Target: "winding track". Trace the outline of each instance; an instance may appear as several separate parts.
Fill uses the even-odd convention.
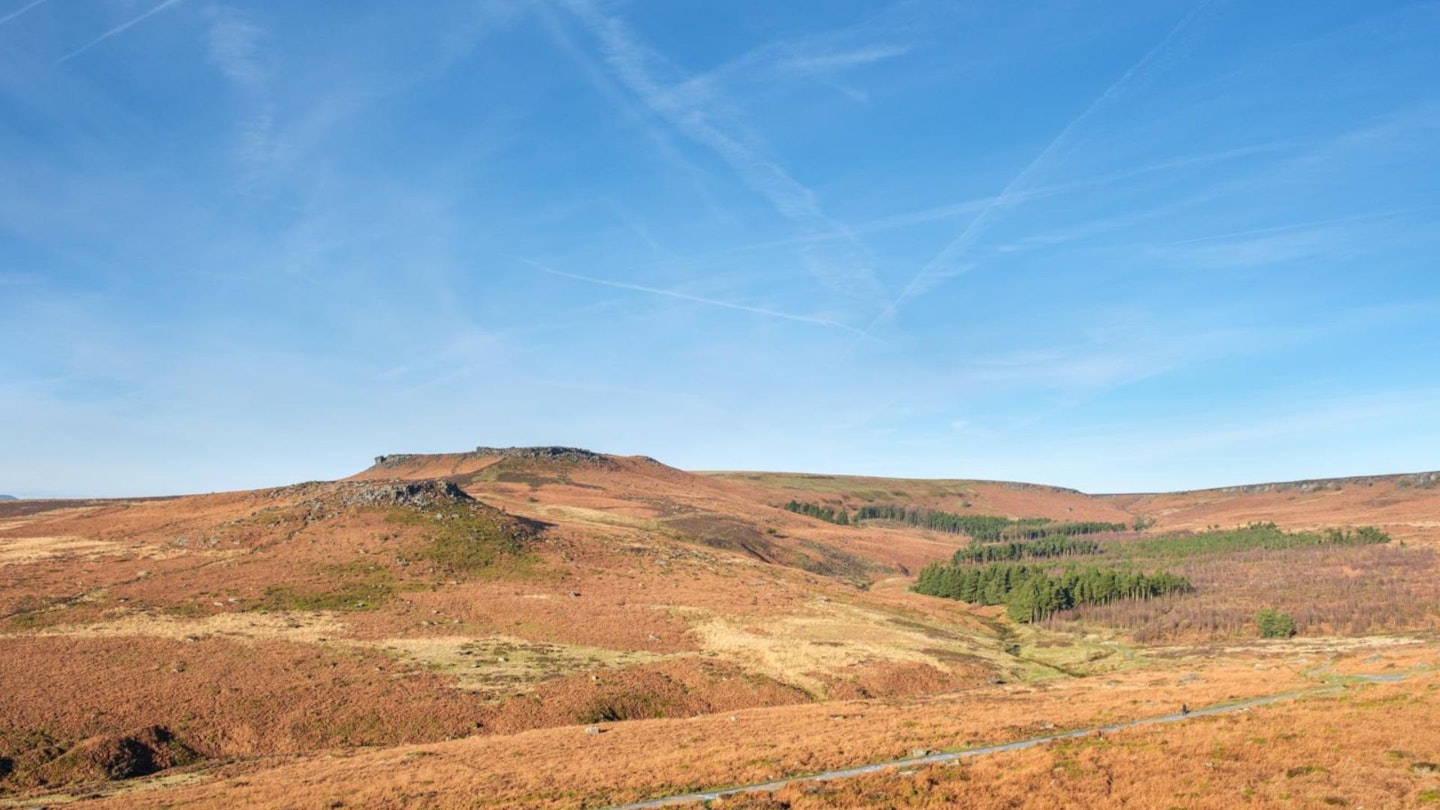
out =
[[[1192,710],[1186,714],[1171,714],[1138,719],[1109,725],[1075,730],[1001,744],[889,761],[778,779],[760,783],[675,795],[611,807],[606,810],[644,810],[682,804],[712,801],[737,794],[775,791],[787,785],[800,782],[828,781],[875,773],[889,769],[955,761],[998,753],[1025,749],[1051,742],[1082,737],[1090,734],[1111,732],[1142,726],[1178,722],[1194,717],[1217,715],[1246,710],[1254,707],[1307,696],[1335,693],[1344,690],[1343,684],[1320,688],[1286,692]],[[1397,675],[1359,676],[1372,681],[1396,681],[1404,677]]]

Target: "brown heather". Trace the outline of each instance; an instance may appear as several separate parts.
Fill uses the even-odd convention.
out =
[[[973,481],[925,481],[750,473],[692,475],[650,460],[544,447],[438,456],[392,456],[349,481],[175,499],[0,503],[0,804],[135,807],[592,807],[1020,739],[1261,696],[1345,684],[1342,692],[966,761],[724,800],[731,807],[1421,807],[1440,798],[1440,744],[1435,727],[1440,489],[1403,476],[1157,495],[1095,497],[1058,488]],[[1145,533],[1102,538],[1108,544],[1262,520],[1302,531],[1375,525],[1395,538],[1393,544],[1237,551],[1164,560],[1196,586],[1185,596],[1086,607],[1031,626],[1007,621],[1005,612],[909,592],[919,568],[950,557],[966,538],[893,525],[838,526],[783,509],[790,500],[846,510],[893,502],[962,514],[1153,524]],[[1289,613],[1300,631],[1293,639],[1258,641],[1253,616],[1260,607]],[[1356,674],[1405,677],[1391,684],[1352,680]]]

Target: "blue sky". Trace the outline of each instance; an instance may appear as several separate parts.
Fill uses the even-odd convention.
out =
[[[1036,480],[1103,493],[1440,468],[1440,3],[1361,2],[706,2],[223,3],[212,0],[2,0],[0,33],[0,491],[23,496],[149,494],[246,488],[351,474],[379,453],[459,451],[477,445],[567,444],[653,456],[680,467]]]

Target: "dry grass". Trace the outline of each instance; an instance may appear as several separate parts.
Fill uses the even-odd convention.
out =
[[[324,807],[335,801],[370,807],[591,807],[714,786],[741,783],[908,756],[914,749],[952,750],[1175,711],[1183,701],[1198,706],[1323,684],[1324,679],[1303,674],[1331,657],[1301,661],[1261,649],[1222,658],[1207,650],[1193,650],[1184,658],[1099,679],[1059,681],[1039,686],[1007,686],[903,700],[865,700],[732,711],[704,717],[604,724],[605,733],[591,736],[578,727],[542,729],[509,735],[354,753],[338,759],[320,755],[287,762],[257,762],[217,772],[206,782],[166,791],[165,801],[188,807],[254,806]],[[1295,708],[1282,704],[1238,716],[1124,733],[1148,741],[1120,753],[1109,767],[1113,791],[1110,806],[1172,806],[1176,791],[1201,789],[1193,780],[1217,754],[1211,739],[1194,730],[1250,723],[1232,738],[1235,744],[1262,735],[1271,746],[1252,756],[1244,747],[1228,748],[1224,766],[1273,779],[1275,802],[1288,785],[1315,783],[1325,776],[1284,777],[1286,770],[1314,763],[1328,767],[1351,756],[1378,762],[1414,785],[1384,752],[1404,748],[1418,761],[1435,761],[1437,733],[1431,726],[1437,676],[1423,672],[1400,684],[1353,687],[1354,699],[1306,701],[1293,721],[1279,720]],[[915,798],[914,806],[1005,806],[988,802],[991,795],[1057,806],[1070,795],[1053,789],[1081,776],[1055,774],[1062,765],[1049,749],[1011,755],[954,769],[970,775],[959,798],[953,792]],[[1336,670],[1385,672],[1437,660],[1435,646],[1407,645],[1357,651],[1332,662]],[[882,778],[887,799],[871,798],[869,783],[836,783],[837,797],[825,806],[908,805],[905,779]],[[105,802],[116,807],[149,806],[155,799],[139,793]],[[1071,807],[1096,799],[1092,782],[1080,781]],[[1340,794],[1367,806],[1404,806],[1368,803],[1360,782],[1346,782],[1354,792]],[[1393,731],[1386,725],[1391,707],[1410,707]],[[1103,781],[1099,767],[1081,759],[1076,766]],[[1290,748],[1282,735],[1293,733],[1305,748]],[[1018,766],[1024,777],[1009,775]]]
[[[981,744],[1308,686],[1360,672],[1397,672],[1436,662],[1431,641],[1309,637],[1267,644],[1181,633],[1161,648],[1134,644],[1117,630],[1016,627],[993,611],[908,593],[908,571],[950,554],[963,539],[909,529],[833,526],[775,508],[793,493],[848,502],[904,500],[978,514],[1108,520],[1155,512],[1162,526],[1272,519],[1289,526],[1403,524],[1419,547],[1434,530],[1435,492],[1380,484],[1321,492],[1212,493],[1097,499],[1073,491],[992,483],[751,475],[696,476],[637,457],[553,470],[531,464],[492,468],[493,458],[424,457],[359,478],[447,476],[484,501],[549,525],[525,542],[526,565],[476,572],[426,555],[428,525],[391,520],[390,509],[306,505],[325,485],[158,501],[85,502],[0,516],[0,729],[12,742],[40,732],[77,751],[151,725],[163,725],[209,759],[184,771],[120,783],[84,784],[53,797],[11,796],[28,804],[81,797],[116,806],[456,806],[576,807],[621,801]],[[1059,784],[1094,806],[1201,806],[1197,750],[1186,749],[1182,774],[1171,780],[1148,747],[1112,755],[1099,748],[1015,756],[1011,771],[980,763],[948,770],[925,788],[935,804],[993,795],[1022,806]],[[1430,552],[1410,548],[1401,567],[1348,558],[1263,576],[1264,569],[1196,571],[1212,601],[1245,610],[1262,595],[1322,601],[1339,581],[1377,579],[1364,604],[1435,603]],[[1330,798],[1371,807],[1419,799],[1405,776],[1391,794],[1361,791],[1338,763],[1309,754],[1285,765],[1275,745],[1226,773],[1254,781],[1253,801],[1309,806]],[[1311,701],[1293,715],[1298,739],[1325,739],[1367,763],[1369,741],[1328,735],[1337,722],[1378,718],[1386,705]],[[907,805],[903,778],[779,796],[779,801]],[[345,612],[283,611],[275,587],[304,598],[343,598],[355,584],[384,585],[383,598]],[[1363,691],[1401,706],[1399,695],[1429,695],[1430,675]],[[701,534],[755,541],[766,559],[708,545]],[[857,583],[802,569],[807,561],[839,564]],[[1420,762],[1440,760],[1420,743],[1389,746]],[[1425,625],[1403,610],[1386,627],[1405,630]],[[1343,635],[1355,629],[1318,619],[1309,627]],[[1180,731],[1147,730],[1170,743],[1190,744]],[[1283,776],[1246,772],[1252,759]],[[1105,799],[1097,793],[1101,772],[1110,775]],[[962,772],[969,788],[944,786]]]
[[[1266,550],[1256,549],[1151,562],[1188,578],[1195,585],[1194,593],[1148,600],[1121,601],[1059,613],[1048,622],[1053,629],[1068,629],[1078,617],[1083,626],[1106,625],[1131,632],[1137,641],[1150,643],[1186,639],[1252,636],[1258,633],[1253,616],[1261,608],[1276,608],[1294,619],[1302,635],[1339,634],[1368,635],[1440,628],[1440,582],[1435,551],[1428,549],[1390,545],[1330,546]]]
[[[91,559],[109,554],[123,554],[126,549],[119,543],[75,536],[47,536],[15,537],[6,537],[0,549],[0,565],[19,563],[28,563],[57,558],[74,558]]]
[[[444,636],[440,637],[383,639],[372,643],[403,661],[415,663],[434,673],[452,678],[455,687],[490,700],[499,700],[533,692],[537,685],[583,671],[624,668],[660,660],[662,656],[649,653],[625,652],[582,646],[532,642],[511,637]]]
[[[859,806],[992,808],[1269,807],[1413,808],[1440,802],[1440,727],[1434,722],[1440,703],[1433,677],[1426,684],[1368,685],[1337,696],[1319,696],[1226,716],[1197,718],[1178,726],[1154,726],[1132,729],[946,766],[933,766],[839,782],[799,784],[777,792],[726,800],[726,808],[838,808]]]
[[[704,649],[817,695],[824,695],[839,673],[876,663],[907,663],[925,665],[939,671],[949,670],[956,676],[953,684],[981,682],[996,666],[996,646],[977,637],[913,622],[901,623],[886,614],[826,600],[816,600],[801,613],[767,621],[748,623],[717,617],[698,623],[694,629]]]

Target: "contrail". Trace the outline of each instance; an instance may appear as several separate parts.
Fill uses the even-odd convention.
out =
[[[50,1],[48,0],[31,0],[33,1],[19,9],[3,17],[0,17],[0,27],[21,16],[32,9]]]
[[[566,5],[598,42],[607,63],[620,84],[655,116],[681,134],[711,151],[735,172],[739,180],[787,220],[834,236],[846,252],[838,262],[812,261],[809,270],[831,287],[873,295],[880,291],[870,266],[867,248],[849,227],[826,214],[816,192],[796,179],[745,127],[743,120],[674,94],[684,81],[666,87],[648,64],[662,57],[644,43],[621,18],[604,16],[589,0],[570,0]]]
[[[126,22],[107,31],[95,39],[55,61],[56,66],[78,56],[104,41],[121,33],[164,9],[177,4],[184,0],[163,0],[165,1],[138,16]],[[35,5],[46,0],[36,0]]]
[[[1023,193],[1023,188],[1054,153],[1070,139],[1071,134],[1122,88],[1148,67],[1195,18],[1209,4],[1209,0],[1203,0],[1167,33],[1165,37],[1096,98],[1076,117],[1067,124],[1037,156],[1031,160],[967,225],[960,234],[923,266],[902,291],[866,328],[867,333],[895,314],[899,306],[913,296],[941,270],[965,252],[984,226],[997,210],[1017,200]]]
[[[860,330],[834,320],[794,314],[702,297],[678,291],[652,287],[570,273],[553,269],[532,261],[525,261],[528,265],[535,269],[548,274],[603,286],[641,292],[723,308],[847,331],[867,338],[871,336]]]
[[[1239,237],[1282,233],[1315,228],[1323,226],[1392,218],[1410,214],[1434,210],[1440,206],[1420,206],[1420,207],[1386,210],[1346,216],[1296,222],[1283,225],[1249,229],[1189,238],[1166,243],[1168,245],[1181,245],[1215,241]]]

